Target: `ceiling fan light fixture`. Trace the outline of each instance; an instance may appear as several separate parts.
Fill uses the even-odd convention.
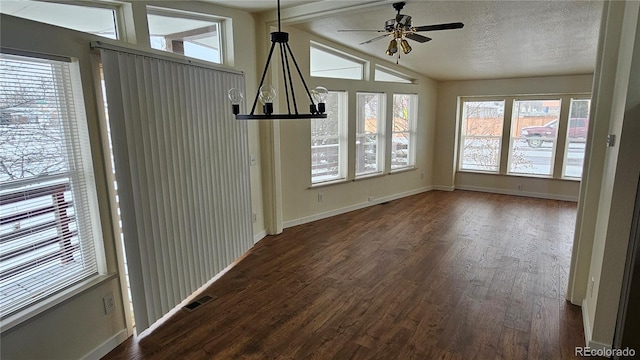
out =
[[[386,54],[390,56],[394,56],[398,51],[398,48],[396,39],[392,39],[390,42],[388,47],[386,51]]]
[[[402,39],[401,43],[401,47],[405,55],[410,53],[412,50],[412,48],[406,39]]]

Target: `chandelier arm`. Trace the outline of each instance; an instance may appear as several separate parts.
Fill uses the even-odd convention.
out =
[[[288,43],[286,43],[286,46],[290,54],[291,58],[293,61],[297,71],[303,84],[308,96],[311,103],[311,104],[315,106],[315,103],[313,99],[299,67],[291,49]]]
[[[254,113],[257,103],[259,96],[260,91],[259,90],[262,86],[264,84],[264,80],[268,69],[274,49],[276,43],[272,40],[271,48],[270,49],[266,64],[265,65],[259,86],[258,85],[258,90],[255,97],[250,115],[254,115]]]
[[[290,88],[291,88],[292,97],[293,101],[295,114],[298,114],[297,101],[296,102],[295,92],[292,80],[291,71],[290,69],[289,58],[285,49],[284,52],[284,56],[286,67],[286,71],[288,75]],[[284,43],[287,45],[288,47],[288,43]],[[283,72],[284,74],[284,70],[283,68]]]
[[[280,54],[283,77],[283,80],[285,92],[285,98],[286,96],[288,114],[291,114],[291,110],[290,103],[288,87],[287,82],[287,74],[285,71],[285,59],[284,55],[285,53],[284,48],[282,43],[279,43]],[[293,87],[292,90],[292,95],[295,106],[295,96],[293,93]]]

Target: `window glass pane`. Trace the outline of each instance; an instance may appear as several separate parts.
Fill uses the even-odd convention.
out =
[[[581,178],[582,174],[585,152],[585,146],[588,133],[588,124],[590,105],[590,99],[571,99],[569,122],[567,132],[567,140],[565,148],[565,154],[563,176],[569,178]]]
[[[408,94],[394,94],[393,105],[393,111],[391,165],[391,169],[397,169],[407,167],[415,166],[414,153],[414,132],[416,122],[417,106],[417,96]]]
[[[402,76],[398,75],[379,67],[376,67],[374,77],[376,81],[385,82],[408,83],[412,83],[408,76]]]
[[[310,75],[316,77],[339,78],[346,79],[363,80],[364,63],[356,61],[345,56],[341,56],[336,53],[329,52],[312,45],[310,48]]]
[[[222,63],[220,28],[220,22],[215,20],[186,18],[182,13],[169,14],[164,10],[160,11],[152,8],[148,8],[148,18],[151,46],[152,48],[175,53],[207,61],[218,63]]]
[[[4,316],[20,310],[97,273],[97,268],[91,219],[89,200],[95,198],[95,186],[93,182],[88,134],[81,97],[74,96],[74,88],[79,87],[79,69],[77,64],[1,54],[0,59],[0,170],[0,234],[2,241],[0,255],[0,315]]]
[[[3,0],[0,6],[0,13],[6,14],[27,19],[62,27],[97,35],[113,39],[117,39],[115,11],[113,9],[46,2],[25,0],[17,1],[7,1]]]
[[[380,172],[382,171],[383,157],[382,147],[384,123],[384,113],[385,95],[373,93],[357,93],[356,138],[356,176]]]
[[[504,119],[504,101],[464,101],[462,112],[462,120],[461,151],[460,170],[465,170],[499,172],[501,142]]]
[[[509,159],[509,174],[553,175],[553,163],[556,146],[558,123],[561,101],[557,99],[542,100],[514,101],[511,134],[511,145]]]
[[[338,92],[330,91],[325,104],[327,117],[326,119],[311,119],[311,173],[312,183],[317,183],[345,178],[346,152],[346,125],[347,121],[346,112],[346,92]]]

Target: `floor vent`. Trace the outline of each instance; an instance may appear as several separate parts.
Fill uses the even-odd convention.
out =
[[[190,303],[183,307],[183,309],[190,312],[194,310],[201,305],[202,305],[217,298],[218,297],[206,295]]]

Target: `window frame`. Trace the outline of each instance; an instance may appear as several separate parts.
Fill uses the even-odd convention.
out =
[[[227,19],[223,17],[219,16],[205,14],[170,8],[161,7],[152,5],[146,5],[146,9],[147,25],[149,15],[184,19],[189,20],[204,21],[216,24],[219,47],[219,54],[220,62],[216,62],[208,59],[197,58],[167,49],[158,49],[151,46],[152,34],[148,24],[147,28],[149,35],[149,45],[152,49],[166,52],[181,56],[192,58],[220,65],[227,65],[228,61],[226,46],[225,24]],[[163,36],[165,38],[170,35],[180,34],[191,31],[196,32],[193,36],[202,34],[206,34],[205,27],[194,29]]]
[[[508,154],[506,171],[506,175],[544,178],[553,178],[556,166],[556,155],[559,145],[559,130],[562,122],[561,120],[567,115],[562,112],[564,100],[562,96],[550,95],[551,96],[518,97],[511,100],[511,111],[512,115],[510,121]],[[531,102],[535,101],[558,101],[558,114],[555,120],[548,121],[538,127],[543,127],[552,123],[555,122],[555,137],[552,141],[551,153],[549,158],[550,164],[549,174],[518,172],[512,171],[512,166],[514,159],[514,148],[516,141],[516,135],[518,138],[518,142],[523,143],[520,134],[514,134],[514,131],[516,115],[514,110],[516,106],[516,102]],[[551,142],[548,140],[544,140],[542,144],[543,146],[545,142]]]
[[[66,98],[57,105],[62,113],[74,113],[70,118],[63,115],[58,118],[67,123],[63,128],[64,147],[61,151],[68,157],[69,169],[62,173],[47,176],[52,179],[68,179],[70,191],[73,195],[73,213],[78,219],[78,241],[82,243],[78,251],[93,258],[91,266],[87,271],[87,264],[82,264],[82,270],[71,273],[65,273],[65,280],[52,282],[57,289],[43,296],[33,298],[2,315],[3,332],[54,307],[91,287],[118,276],[115,274],[107,275],[107,267],[104,250],[101,219],[98,201],[97,187],[90,145],[89,125],[84,101],[83,86],[80,76],[80,65],[78,60],[59,56],[49,56],[42,54],[35,54],[21,50],[18,56],[26,59],[22,61],[45,62],[58,61],[51,66],[63,66],[62,63],[69,62],[68,69],[61,71],[69,74],[61,79],[57,70],[53,73],[56,98]],[[18,181],[22,183],[39,183],[42,177],[33,177]],[[68,281],[68,276],[74,280]]]
[[[416,152],[417,128],[417,118],[419,102],[419,98],[417,94],[413,93],[394,93],[392,94],[393,104],[395,103],[395,96],[408,96],[411,102],[408,113],[408,130],[404,131],[395,131],[395,117],[392,113],[391,126],[391,150],[390,157],[393,161],[393,143],[394,135],[407,133],[408,137],[407,152],[407,164],[403,166],[398,166],[390,165],[390,172],[397,172],[415,168],[416,162],[415,156]]]
[[[101,38],[105,38],[118,41],[126,40],[125,35],[121,30],[125,28],[124,24],[125,22],[122,12],[122,5],[111,2],[98,0],[94,1],[88,0],[79,0],[72,3],[68,1],[54,0],[48,0],[44,1],[40,0],[31,0],[32,2],[36,2],[60,5],[73,6],[89,8],[104,9],[112,10],[113,15],[115,38],[114,39],[94,33],[76,29],[61,25],[62,24],[55,24],[47,22],[43,22],[47,24],[75,31],[78,31],[97,36]],[[16,15],[12,15],[32,21],[42,22],[39,20],[34,20]]]
[[[386,151],[385,147],[386,141],[386,130],[385,132],[386,117],[387,93],[383,92],[362,92],[358,91],[356,94],[356,104],[359,104],[359,97],[363,95],[375,95],[379,97],[377,106],[376,131],[375,133],[370,133],[365,132],[361,133],[357,132],[358,124],[361,119],[361,114],[362,110],[360,106],[356,105],[355,134],[355,154],[354,179],[359,179],[378,175],[385,173],[385,159]],[[358,139],[373,134],[375,134],[376,138],[376,170],[374,171],[362,172],[358,173],[358,161],[360,160],[358,156]],[[367,124],[363,122],[363,130]],[[363,116],[361,120],[365,120]],[[363,163],[366,163],[366,158]]]
[[[501,174],[501,165],[503,156],[502,152],[504,141],[505,124],[507,112],[507,100],[502,98],[494,97],[465,97],[460,99],[459,111],[460,123],[458,154],[457,171],[462,172],[492,174]],[[479,169],[464,169],[462,168],[464,157],[464,153],[463,149],[465,137],[464,132],[466,128],[466,119],[464,119],[465,109],[465,102],[503,102],[502,121],[502,126],[501,135],[497,136],[499,141],[497,165],[496,171]]]
[[[586,144],[588,140],[589,130],[589,122],[591,114],[591,109],[592,101],[591,97],[584,96],[580,96],[576,95],[569,98],[569,106],[568,121],[566,127],[566,136],[565,140],[564,153],[562,157],[561,179],[565,180],[576,181],[581,181],[584,173],[584,158],[586,154]],[[582,154],[582,169],[580,177],[568,176],[567,173],[567,168],[569,148],[570,143],[569,138],[572,119],[584,119],[582,118],[571,118],[573,106],[574,99],[576,101],[588,101],[588,111],[585,124],[587,129],[586,130],[585,138],[584,140],[585,148]]]
[[[343,181],[347,179],[347,165],[348,161],[347,157],[348,153],[348,106],[349,100],[347,91],[337,90],[329,90],[329,93],[334,93],[338,94],[338,134],[330,138],[338,138],[338,175],[334,178],[314,181],[313,173],[311,171],[311,187],[325,185]],[[313,157],[313,143],[314,139],[313,134],[310,134],[311,146],[311,154]],[[311,162],[311,168],[313,172],[313,159]],[[311,120],[315,122],[320,120]]]
[[[379,82],[387,83],[408,84],[415,84],[415,79],[405,74],[400,72],[383,66],[378,64],[374,65],[374,81]],[[403,80],[403,81],[379,80],[378,81],[377,77],[378,72],[385,73]]]
[[[458,96],[457,112],[458,128],[456,151],[457,155],[455,172],[464,173],[476,173],[514,177],[537,178],[556,180],[581,181],[581,178],[573,178],[564,176],[564,170],[568,145],[567,141],[570,111],[569,106],[572,99],[581,100],[591,100],[591,93],[552,93],[543,95],[515,95],[493,96]],[[554,151],[551,161],[551,175],[543,175],[509,172],[511,164],[512,134],[513,109],[515,101],[537,101],[555,99],[560,100],[560,106]],[[502,138],[500,153],[499,170],[495,172],[463,169],[461,165],[463,154],[462,150],[464,129],[463,122],[464,101],[504,101],[505,105],[504,112]],[[508,147],[504,146],[508,143]]]
[[[367,61],[361,58],[333,48],[329,46],[319,43],[315,41],[311,40],[309,46],[309,76],[316,78],[323,78],[338,79],[354,81],[367,81],[369,77],[369,69],[370,65],[369,61]],[[339,77],[320,76],[312,75],[313,70],[311,67],[311,51],[314,49],[321,51],[340,58],[360,64],[362,66],[361,71],[360,78],[358,79]]]

